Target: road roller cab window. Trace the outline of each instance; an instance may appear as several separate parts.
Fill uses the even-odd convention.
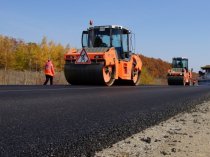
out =
[[[112,33],[111,40],[112,41],[111,44],[113,48],[114,46],[118,54],[119,59],[120,58],[124,58],[122,45],[121,38],[121,29],[112,29],[111,35]]]
[[[184,69],[188,70],[188,59],[184,58],[173,58],[172,65],[173,68],[186,68]]]
[[[132,40],[131,35],[129,31],[124,29],[123,31],[122,29],[122,44],[123,50],[125,57],[126,58],[130,58],[131,54],[131,52],[130,48],[131,48],[130,44],[132,44]]]
[[[83,31],[82,36],[82,47],[88,47],[88,31]]]
[[[183,65],[183,69],[184,67],[188,72],[188,60],[187,59],[183,59],[182,61]]]
[[[130,31],[120,26],[97,26],[95,27],[90,27],[87,31],[83,31],[82,38],[82,46],[85,47],[106,47],[110,48],[111,47],[115,47],[116,51],[117,51],[119,59],[126,59],[130,58],[131,51],[130,48],[131,46],[128,44],[132,44],[128,42],[131,40],[131,36]]]
[[[88,32],[88,47],[110,47],[110,30],[109,28],[101,27],[98,27],[94,28],[90,28]]]

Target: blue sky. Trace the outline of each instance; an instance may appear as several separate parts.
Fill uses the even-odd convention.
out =
[[[70,46],[80,48],[81,32],[87,28],[90,19],[94,20],[94,25],[102,25],[115,24],[125,26],[133,31],[136,36],[136,51],[146,56],[163,59],[170,62],[172,57],[181,56],[189,58],[189,65],[196,71],[198,71],[202,65],[210,64],[210,0],[124,0],[55,0],[0,0],[0,34],[10,36],[15,38],[22,39],[27,42],[36,42],[40,43],[43,36],[46,36],[48,40],[52,40],[63,45],[70,44]]]

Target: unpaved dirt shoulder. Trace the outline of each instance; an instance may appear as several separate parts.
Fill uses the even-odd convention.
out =
[[[199,105],[189,113],[185,113],[179,114],[160,124],[145,130],[128,138],[113,145],[112,147],[96,153],[95,157],[160,157],[164,156],[179,157],[210,157],[210,102],[204,102],[203,104]]]

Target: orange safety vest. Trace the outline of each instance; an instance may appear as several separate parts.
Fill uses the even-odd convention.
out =
[[[53,75],[55,74],[53,65],[51,61],[48,61],[45,65],[45,75],[55,76]]]

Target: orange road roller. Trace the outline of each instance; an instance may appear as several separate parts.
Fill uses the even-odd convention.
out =
[[[114,84],[133,85],[139,85],[140,81],[140,77],[142,66],[142,62],[139,55],[132,53],[133,45],[132,35],[131,31],[121,26],[113,25],[109,25],[105,26],[91,26],[85,31],[83,31],[81,40],[82,44],[82,49],[79,50],[75,49],[70,49],[65,55],[65,60],[64,71],[65,77],[68,83],[72,85],[103,85],[110,86]]]
[[[169,85],[193,85],[194,83],[193,84],[192,73],[192,68],[190,71],[188,68],[188,59],[186,58],[180,57],[176,57],[172,59],[172,68],[168,70],[167,78],[168,84]]]

